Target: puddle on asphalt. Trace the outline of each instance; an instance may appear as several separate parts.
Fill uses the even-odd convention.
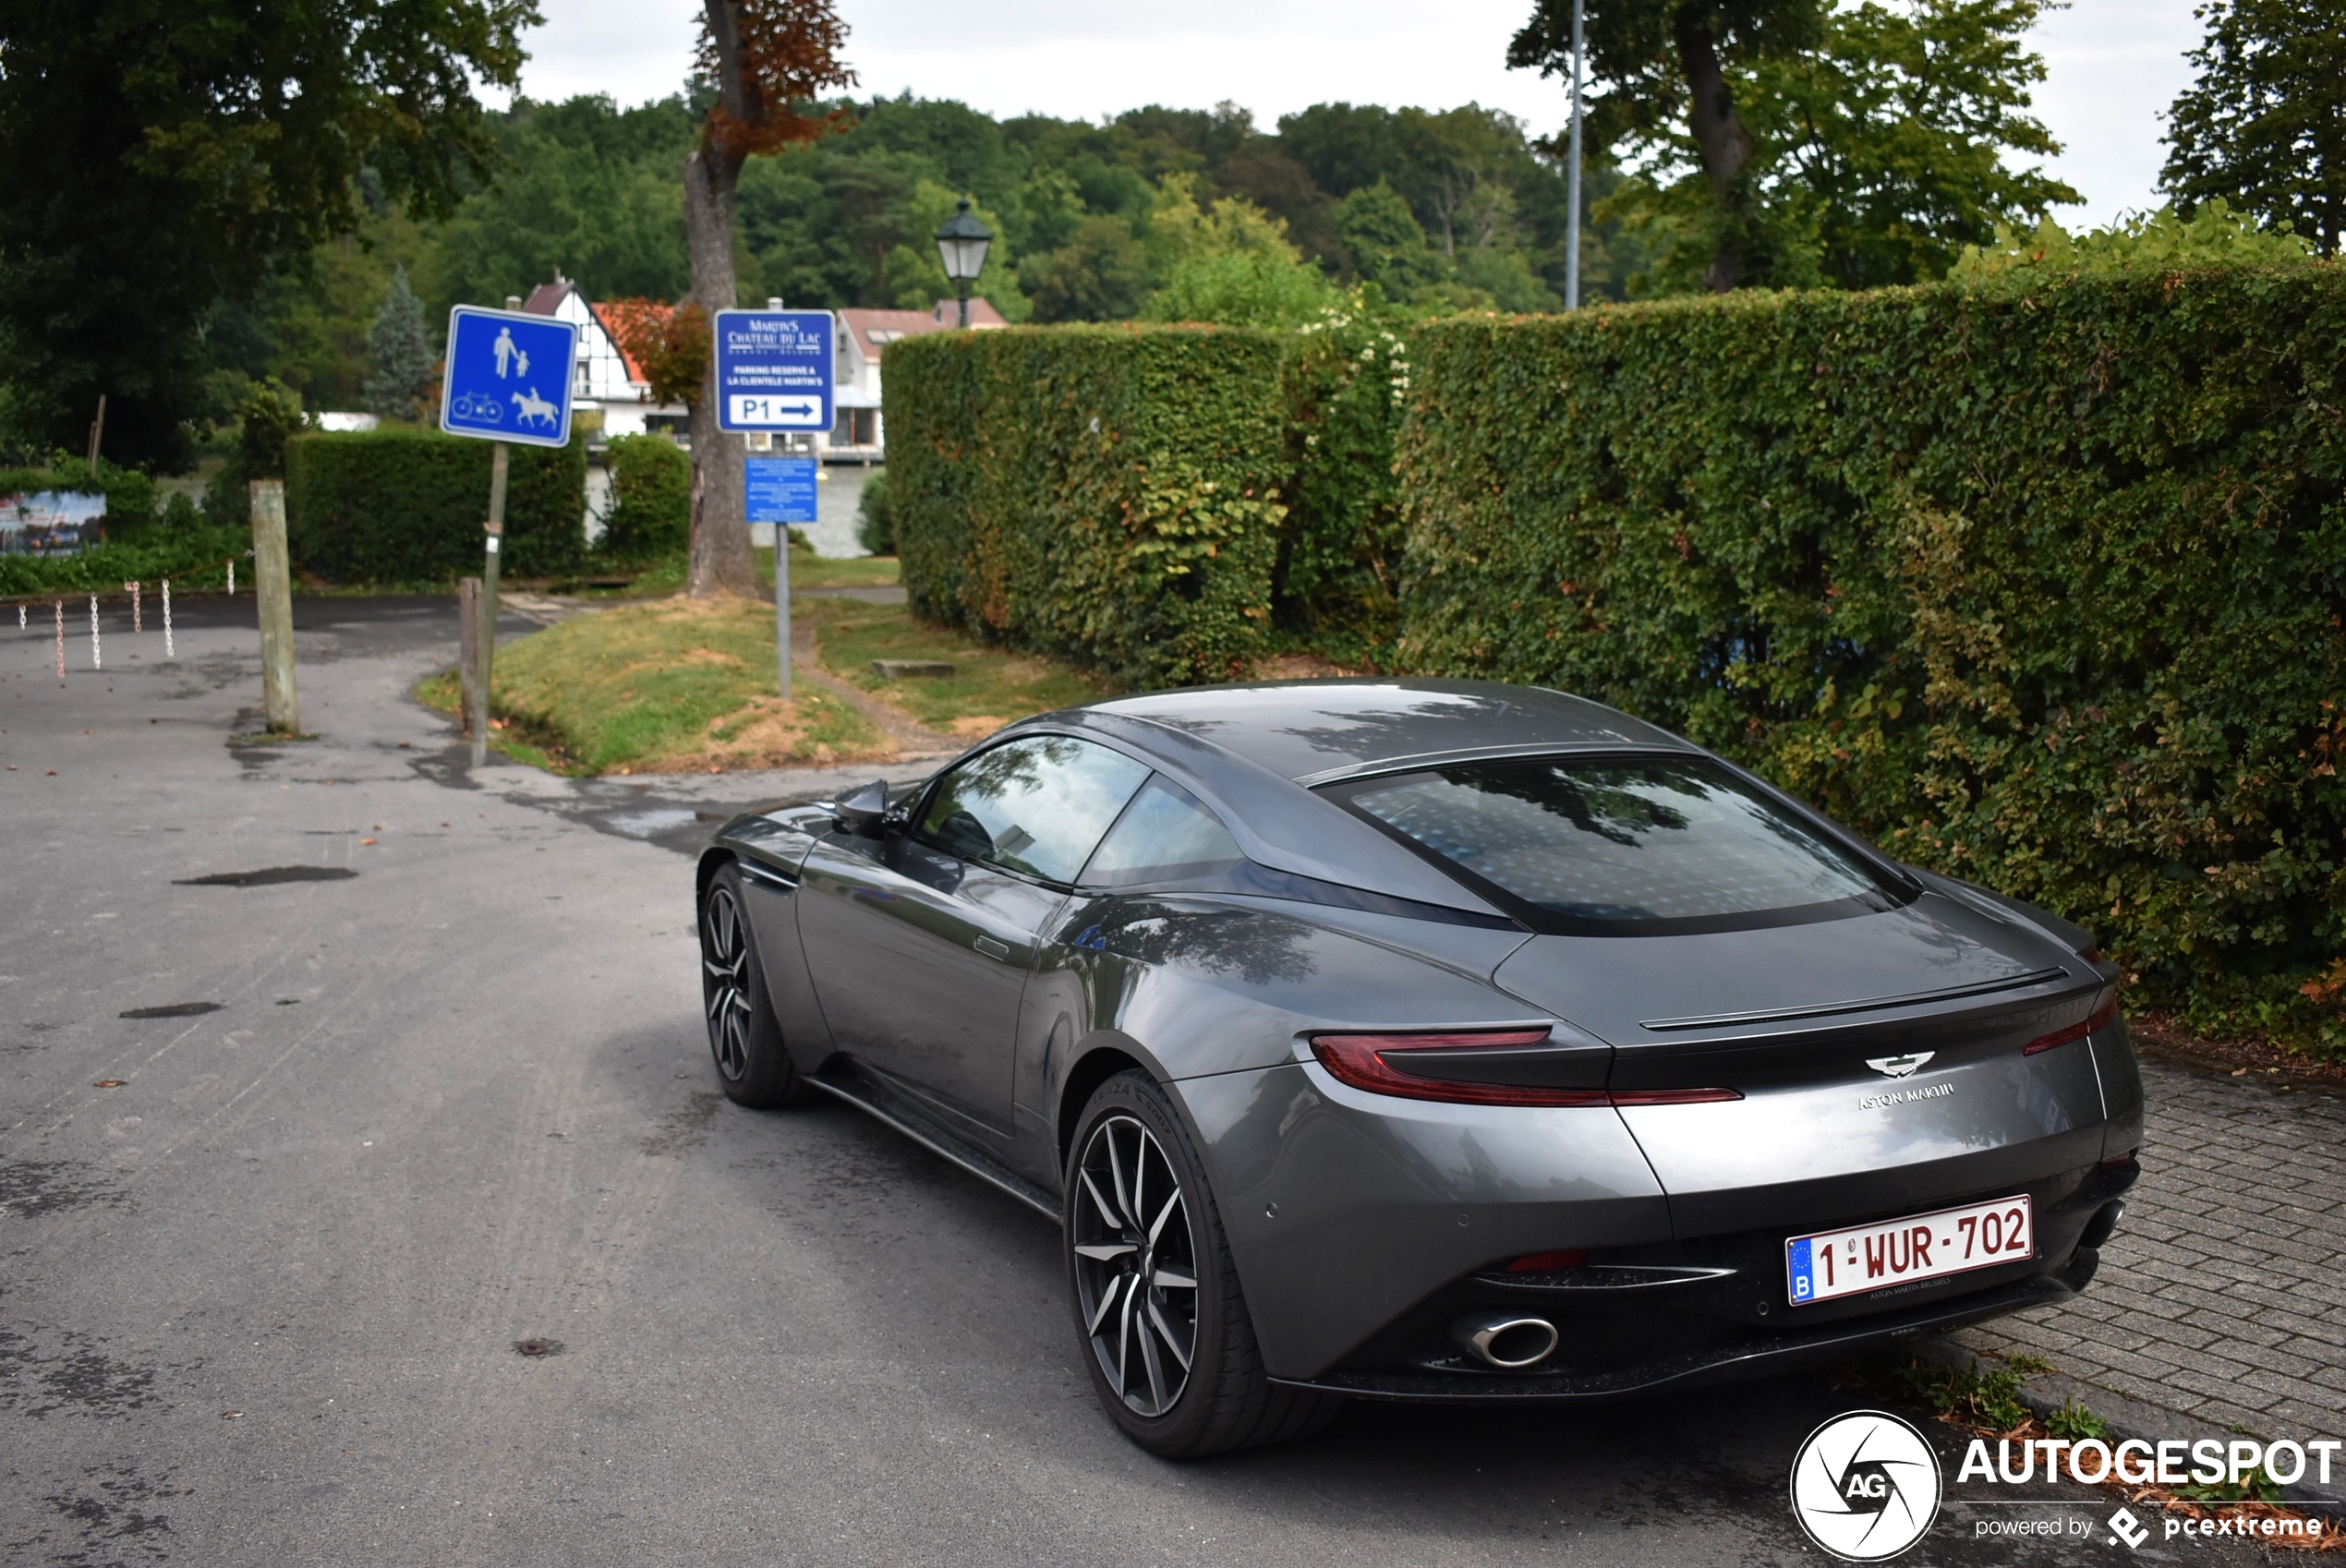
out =
[[[696,811],[687,808],[652,808],[638,811],[611,814],[601,818],[602,823],[612,830],[633,838],[647,838],[695,823],[700,815]]]
[[[207,886],[248,887],[275,885],[295,882],[341,880],[354,877],[358,874],[353,869],[308,865],[268,867],[256,871],[223,873],[174,880],[175,886]]]

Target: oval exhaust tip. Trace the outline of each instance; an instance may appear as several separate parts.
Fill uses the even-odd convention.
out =
[[[1555,1326],[1547,1320],[1534,1317],[1501,1317],[1472,1323],[1466,1337],[1469,1348],[1486,1364],[1503,1370],[1520,1370],[1546,1359],[1556,1348],[1561,1338]]]

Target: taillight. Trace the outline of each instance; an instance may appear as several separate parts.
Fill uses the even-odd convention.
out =
[[[1565,1272],[1578,1269],[1585,1265],[1588,1256],[1584,1249],[1545,1251],[1519,1257],[1506,1265],[1505,1272],[1509,1273]]]
[[[2038,1037],[2024,1046],[2024,1055],[2038,1054],[2082,1039],[2114,1020],[2118,1013],[2116,992],[2109,992],[2095,1011],[2083,1021]]]
[[[1462,1031],[1397,1034],[1324,1034],[1312,1037],[1312,1050],[1325,1068],[1342,1083],[1370,1092],[1427,1101],[1498,1105],[1554,1107],[1675,1104],[1739,1100],[1740,1092],[1722,1088],[1615,1091],[1466,1081],[1433,1077],[1409,1070],[1406,1060],[1411,1052],[1498,1049],[1538,1046],[1551,1042],[1548,1030],[1532,1031]]]
[[[1416,1099],[1467,1104],[1525,1106],[1599,1106],[1610,1104],[1603,1089],[1564,1089],[1461,1081],[1427,1077],[1410,1072],[1392,1060],[1412,1052],[1537,1046],[1550,1040],[1548,1030],[1402,1034],[1343,1034],[1313,1036],[1312,1043],[1315,1055],[1337,1080],[1371,1092]]]

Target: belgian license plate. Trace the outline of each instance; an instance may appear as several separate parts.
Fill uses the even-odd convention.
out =
[[[1793,1306],[1804,1305],[2034,1258],[2033,1211],[2029,1196],[2019,1196],[1861,1226],[1789,1238],[1786,1245],[1789,1300]]]

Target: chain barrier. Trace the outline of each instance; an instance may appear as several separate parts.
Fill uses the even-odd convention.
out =
[[[225,567],[225,594],[232,598],[236,591],[236,563],[252,553],[248,550],[161,577],[162,614],[166,657],[176,657],[171,582],[175,575],[184,586],[187,581]],[[101,600],[127,601],[132,612],[134,633],[143,633],[143,581],[125,581],[120,593],[89,592],[89,605],[91,670],[103,670],[103,648],[101,633]],[[0,605],[15,605],[19,630],[29,630],[29,609],[46,599],[53,605],[55,669],[61,685],[67,678],[65,592],[0,597]]]

